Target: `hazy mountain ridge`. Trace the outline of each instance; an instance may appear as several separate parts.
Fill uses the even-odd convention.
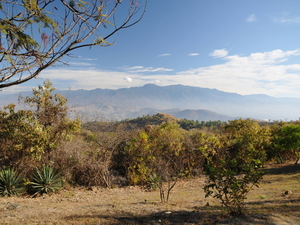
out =
[[[180,85],[160,86],[152,84],[148,84],[141,87],[123,88],[118,90],[106,89],[58,91],[69,99],[69,105],[76,110],[88,113],[97,113],[101,114],[108,119],[115,119],[119,120],[129,118],[134,118],[145,115],[152,115],[160,112],[170,114],[178,118],[183,118],[203,121],[212,120],[228,120],[236,118],[247,118],[281,120],[295,120],[299,118],[300,114],[300,98],[276,98],[265,95],[242,95],[220,91],[216,89],[212,89]],[[13,102],[17,99],[18,95],[3,95],[0,100],[0,105],[6,105]]]

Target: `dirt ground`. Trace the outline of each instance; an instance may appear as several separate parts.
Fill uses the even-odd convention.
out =
[[[59,225],[70,224],[78,225],[89,224],[147,224],[151,225],[160,224],[168,225],[173,224],[232,224],[251,225],[255,224],[272,225],[277,225],[300,224],[300,166],[289,164],[287,165],[271,165],[260,186],[249,193],[245,206],[246,215],[243,217],[233,217],[229,216],[226,210],[222,208],[216,199],[204,199],[204,193],[202,189],[205,181],[204,177],[190,180],[179,181],[171,192],[169,203],[160,203],[158,191],[147,192],[138,187],[132,187],[108,189],[94,187],[89,190],[82,188],[71,188],[68,190],[64,190],[57,194],[41,196],[36,198],[22,197],[4,197],[0,198],[0,224],[16,224],[20,225],[25,224],[55,224]]]

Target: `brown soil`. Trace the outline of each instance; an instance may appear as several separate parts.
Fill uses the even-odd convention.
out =
[[[271,165],[260,186],[249,193],[245,206],[246,215],[242,217],[233,217],[229,216],[226,210],[220,206],[217,200],[213,199],[205,199],[203,190],[204,182],[204,177],[190,180],[180,181],[172,190],[169,203],[160,203],[158,191],[147,192],[138,187],[132,187],[108,189],[94,187],[89,190],[81,188],[72,188],[62,191],[58,194],[43,196],[35,198],[23,197],[0,198],[0,224],[72,224],[76,225],[87,224],[178,224],[254,224],[273,225],[300,224],[300,165]]]

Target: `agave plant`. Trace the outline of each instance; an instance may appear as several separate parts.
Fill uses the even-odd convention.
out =
[[[47,166],[45,166],[40,170],[37,168],[31,182],[30,181],[32,191],[36,194],[40,193],[41,194],[55,192],[61,189],[62,185],[62,178],[60,174],[52,168]]]
[[[3,196],[9,196],[18,195],[25,191],[25,187],[23,181],[23,177],[13,169],[11,168],[6,168],[8,169],[4,169],[0,170],[0,195]]]

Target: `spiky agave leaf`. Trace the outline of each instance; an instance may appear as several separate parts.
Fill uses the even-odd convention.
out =
[[[0,171],[0,195],[5,196],[9,196],[18,195],[25,191],[25,187],[22,180],[23,177],[13,169],[11,168],[7,168],[9,169],[4,169]]]
[[[41,194],[55,192],[61,189],[62,185],[62,179],[60,174],[52,168],[47,166],[45,166],[40,170],[37,168],[32,180],[32,182],[30,182],[32,189],[35,193],[39,193]]]

